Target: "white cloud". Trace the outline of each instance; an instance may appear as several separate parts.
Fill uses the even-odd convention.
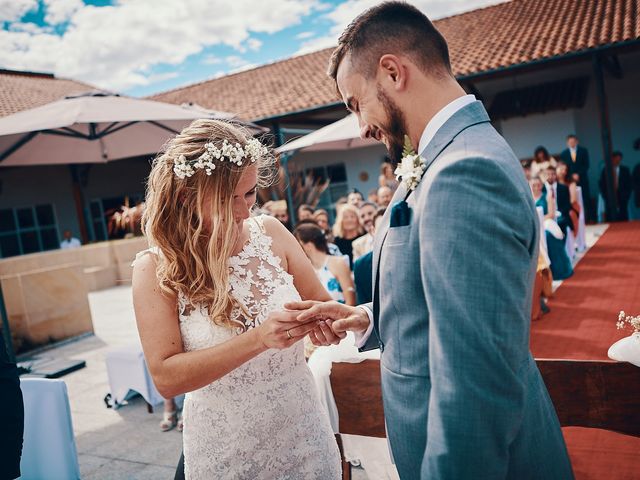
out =
[[[214,65],[222,63],[223,61],[222,59],[214,55],[207,55],[199,62],[205,65]]]
[[[316,33],[311,31],[306,31],[298,34],[297,34],[295,38],[300,40],[304,40],[312,37],[316,35]]]
[[[0,0],[0,22],[12,22],[21,19],[24,15],[33,10],[37,10],[38,6],[38,0]]]
[[[200,53],[206,46],[221,45],[257,49],[259,40],[251,41],[251,33],[273,33],[299,23],[302,17],[313,13],[320,0],[271,0],[267,2],[255,2],[251,0],[185,0],[181,2],[170,0],[126,0],[111,6],[101,7],[85,5],[69,14],[68,24],[62,37],[46,32],[31,33],[23,31],[0,31],[0,67],[28,70],[50,71],[59,76],[77,79],[111,90],[122,90],[150,84],[153,67],[160,64],[179,65],[189,56]],[[28,7],[24,6],[21,10],[15,9],[10,17],[15,19]],[[53,18],[64,18],[63,14],[61,9]],[[9,5],[19,2],[0,1]],[[246,68],[246,63],[235,68]]]
[[[179,76],[179,72],[168,72],[164,73],[154,74],[148,76],[148,82],[151,84],[171,79],[176,78]]]
[[[247,42],[247,45],[250,50],[254,51],[258,51],[264,43],[258,39],[254,38],[250,38]]]
[[[367,9],[380,3],[380,0],[353,0],[340,4],[333,10],[322,16],[329,19],[333,24],[328,34],[302,43],[297,53],[299,55],[336,45],[340,35],[350,22]],[[426,14],[432,20],[438,19],[482,7],[503,2],[507,0],[415,0],[410,2]]]
[[[238,56],[228,56],[224,59],[228,65],[233,68],[237,68],[245,66],[245,65],[249,63],[244,59]]]
[[[249,50],[258,51],[264,43],[260,40],[255,38],[250,38],[242,44],[235,47],[235,50],[244,54]]]
[[[46,26],[42,27],[34,23],[13,22],[9,26],[9,30],[13,32],[22,32],[32,34],[52,33],[54,28]]]
[[[46,10],[45,21],[52,25],[56,25],[67,22],[72,17],[74,13],[81,9],[84,5],[83,0],[44,0]]]

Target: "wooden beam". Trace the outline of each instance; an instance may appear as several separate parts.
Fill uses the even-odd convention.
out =
[[[615,53],[607,56],[603,56],[602,60],[602,64],[605,70],[613,77],[617,79],[623,79],[623,71],[618,57]]]
[[[602,145],[605,164],[605,175],[607,195],[606,210],[607,220],[610,221],[616,218],[617,206],[617,199],[614,193],[613,175],[612,150],[610,119],[608,105],[605,88],[605,84],[601,56],[598,54],[594,54],[592,60],[595,82],[597,102],[598,106]]]

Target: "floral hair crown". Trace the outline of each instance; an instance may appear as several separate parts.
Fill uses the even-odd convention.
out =
[[[204,170],[206,175],[210,176],[216,167],[214,160],[221,161],[227,161],[235,164],[241,166],[245,158],[254,163],[259,159],[269,154],[269,149],[256,139],[252,138],[242,147],[239,143],[231,144],[225,138],[220,149],[211,142],[205,143],[205,152],[199,157],[195,161],[187,159],[184,155],[180,155],[174,162],[173,170],[175,175],[181,179],[192,176],[198,170]]]

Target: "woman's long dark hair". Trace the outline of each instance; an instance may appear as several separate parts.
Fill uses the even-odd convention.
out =
[[[318,250],[325,253],[329,253],[327,240],[323,231],[316,223],[310,220],[299,222],[294,230],[293,234],[298,241],[302,243],[307,243],[311,242]]]

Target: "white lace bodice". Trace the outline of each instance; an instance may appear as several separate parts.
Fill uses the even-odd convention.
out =
[[[183,413],[184,421],[183,437],[186,479],[339,479],[341,474],[339,454],[326,412],[322,409],[311,373],[304,360],[303,343],[299,342],[289,349],[266,351],[211,384],[187,394]],[[282,268],[281,260],[271,249],[272,238],[265,234],[262,217],[249,219],[250,237],[240,253],[229,259],[231,292],[252,316],[245,328],[254,328],[264,322],[270,312],[281,309],[286,302],[300,299],[291,275]],[[209,318],[205,308],[191,306],[185,297],[180,297],[178,302],[180,327],[185,351],[199,350],[220,344],[243,332],[243,327],[233,329],[216,325]],[[232,319],[243,323],[243,314],[238,309],[232,313]]]

